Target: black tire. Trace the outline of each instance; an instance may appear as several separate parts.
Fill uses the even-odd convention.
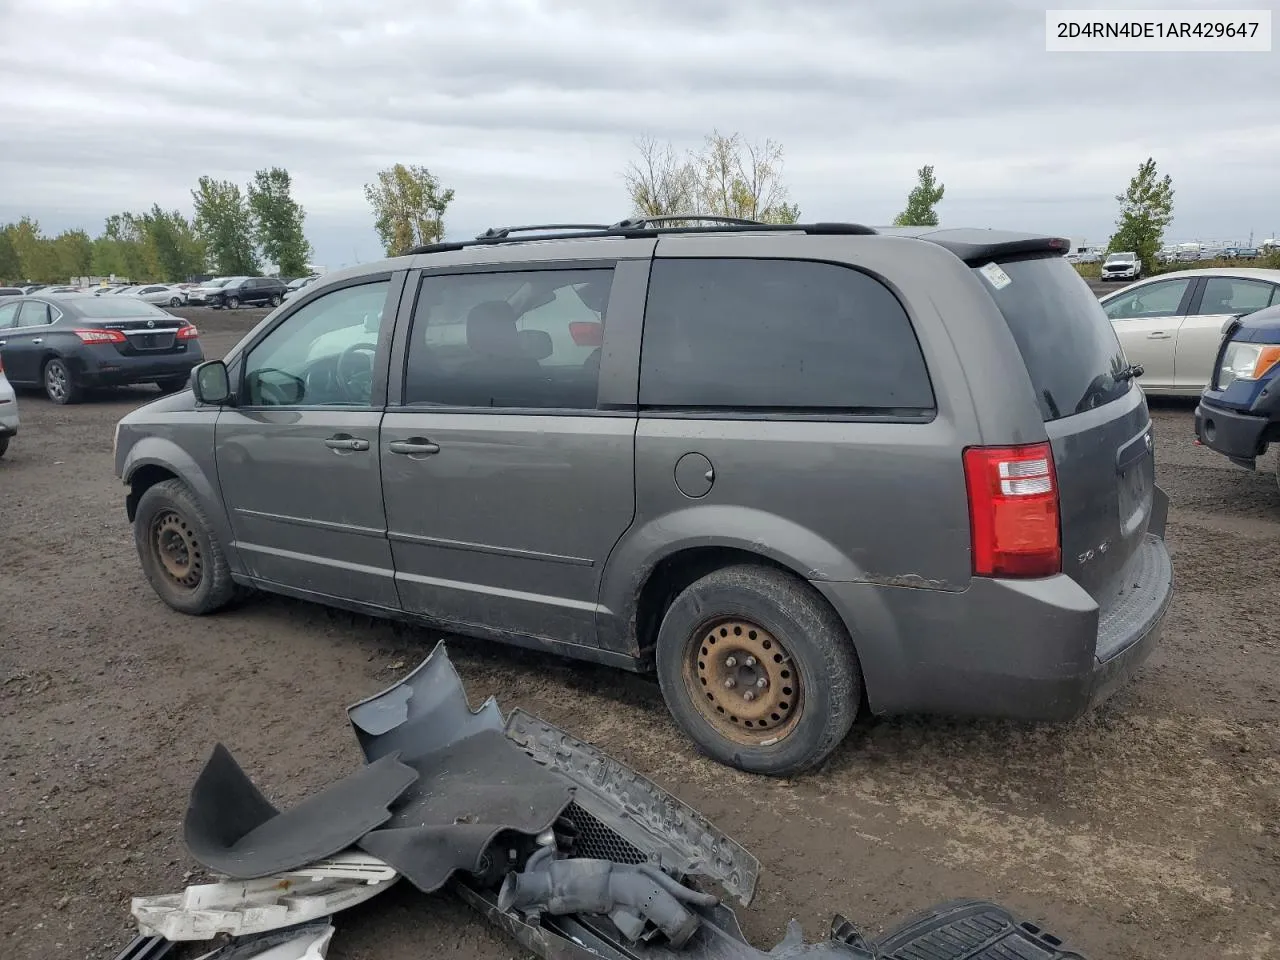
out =
[[[282,298],[279,294],[271,296],[269,303],[272,308],[278,307],[282,302]]]
[[[169,394],[179,392],[187,388],[189,384],[189,376],[175,377],[157,381],[156,384],[160,391],[165,394]]]
[[[158,596],[173,609],[189,615],[206,615],[227,606],[238,594],[222,548],[212,532],[211,525],[188,485],[174,478],[157,484],[145,491],[139,501],[133,525],[135,544],[143,571]],[[186,577],[177,576],[183,568],[188,572]]]
[[[856,719],[862,697],[862,675],[852,641],[839,616],[811,586],[793,576],[764,566],[738,565],[718,570],[696,581],[677,596],[662,620],[656,646],[656,668],[662,693],[673,718],[706,754],[718,761],[748,772],[779,776],[795,774],[818,765],[840,744]],[[739,692],[717,689],[716,673],[735,661],[728,655],[713,661],[718,648],[739,656],[738,643],[769,651],[756,663]],[[766,680],[760,698],[771,697],[769,709],[781,708],[758,721],[761,725],[748,731],[733,706],[757,712],[763,704],[729,699],[753,691],[761,675]]]
[[[237,309],[241,306],[240,298],[233,296],[226,299],[226,304],[227,308],[233,310]]]
[[[0,457],[3,457],[7,451],[10,440],[10,435],[0,436]]]
[[[170,307],[174,308],[182,306],[182,298],[174,296],[176,297],[171,298],[169,302]]]
[[[42,368],[41,380],[46,396],[56,404],[74,404],[80,402],[83,397],[84,391],[75,381],[65,362],[60,357],[52,357],[47,360]]]

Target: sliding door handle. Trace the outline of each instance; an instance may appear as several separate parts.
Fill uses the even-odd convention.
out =
[[[416,438],[400,441],[393,441],[388,444],[388,449],[391,453],[410,456],[422,456],[435,454],[440,451],[439,445],[425,438]]]

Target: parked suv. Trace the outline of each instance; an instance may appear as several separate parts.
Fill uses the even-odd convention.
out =
[[[247,305],[262,305],[279,306],[287,290],[286,285],[277,278],[265,277],[245,277],[232,279],[222,286],[206,288],[205,299],[208,304],[216,309],[224,307],[234,309]]]
[[[1055,719],[1075,716],[1112,691],[1150,652],[1172,592],[1172,567],[1163,540],[1168,498],[1154,485],[1152,425],[1143,393],[1095,296],[1065,259],[1065,239],[986,230],[724,223],[696,229],[664,226],[660,219],[557,232],[491,231],[475,241],[426,245],[400,257],[324,275],[219,360],[198,367],[191,392],[143,406],[118,423],[114,456],[144,573],[167,604],[191,615],[216,611],[248,586],[653,674],[677,723],[713,758],[749,771],[786,775],[818,763],[843,739],[861,706],[875,714],[922,712]]]

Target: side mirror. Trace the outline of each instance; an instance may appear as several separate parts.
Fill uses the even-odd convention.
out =
[[[194,369],[192,377],[193,392],[198,402],[211,405],[223,405],[229,401],[231,394],[229,375],[226,364],[220,360],[213,360],[201,364]]]

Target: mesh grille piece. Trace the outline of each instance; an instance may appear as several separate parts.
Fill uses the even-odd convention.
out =
[[[626,864],[639,864],[648,862],[648,857],[631,843],[623,838],[574,801],[566,809],[562,815],[563,819],[571,821],[578,831],[573,851],[577,857],[600,859]]]

